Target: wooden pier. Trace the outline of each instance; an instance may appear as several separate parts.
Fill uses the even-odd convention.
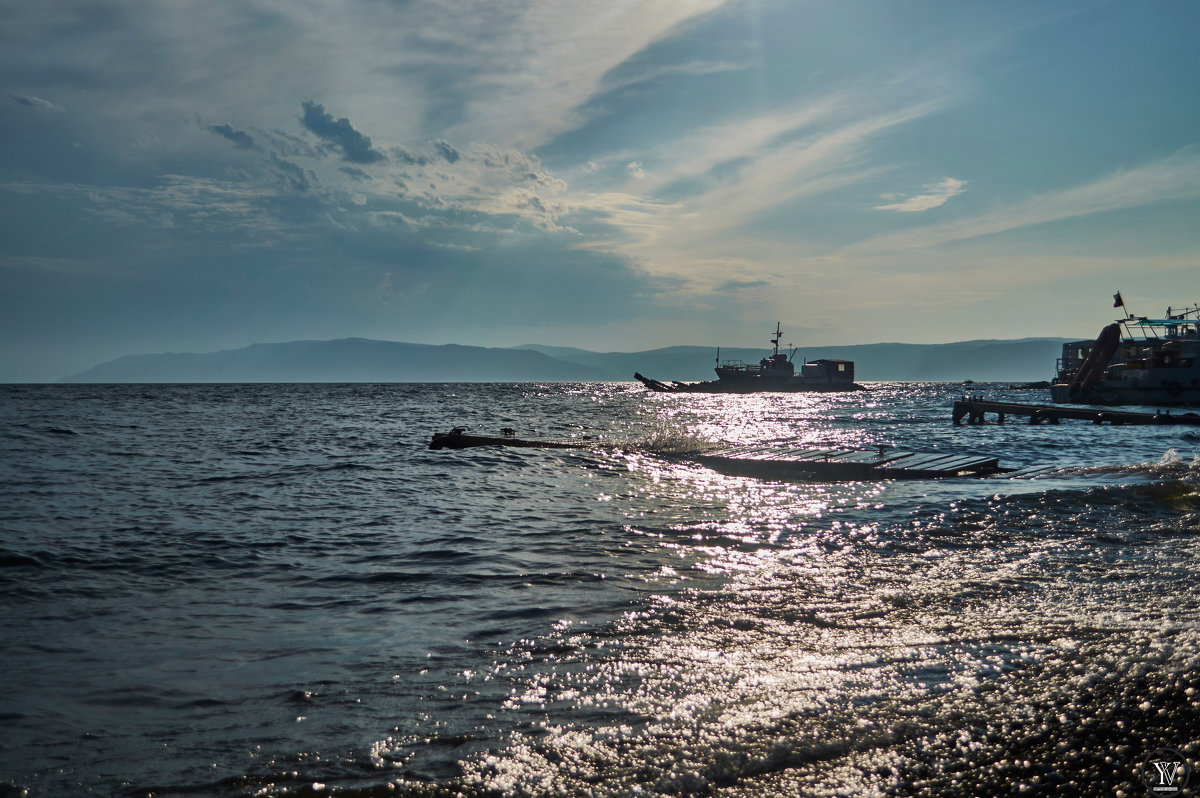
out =
[[[1040,405],[987,401],[979,397],[964,398],[954,402],[952,420],[955,425],[984,423],[986,413],[995,414],[997,423],[1004,423],[1009,416],[1027,417],[1030,424],[1050,423],[1059,424],[1063,419],[1089,421],[1097,425],[1106,423],[1116,425],[1200,425],[1200,414],[1192,412],[1172,414],[1169,410],[1152,413],[1058,405]]]

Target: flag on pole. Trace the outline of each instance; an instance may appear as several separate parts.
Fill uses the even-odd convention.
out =
[[[1112,296],[1114,296],[1114,303],[1113,307],[1115,308],[1124,306],[1123,298],[1121,296],[1120,292],[1118,292]]]

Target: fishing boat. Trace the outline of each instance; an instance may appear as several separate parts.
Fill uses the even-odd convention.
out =
[[[720,361],[718,353],[718,364],[715,368],[717,380],[690,383],[675,381],[663,382],[635,373],[634,378],[655,392],[686,393],[825,392],[867,390],[854,381],[854,362],[845,360],[817,359],[802,363],[799,375],[792,360],[795,350],[789,355],[780,352],[779,343],[782,339],[781,323],[777,322],[776,334],[771,340],[773,350],[771,355],[760,360],[759,364],[747,364],[741,361]]]
[[[1180,309],[1168,308],[1163,318],[1150,318],[1129,314],[1104,328],[1095,341],[1078,341],[1064,344],[1051,388],[1051,398],[1056,403],[1169,406],[1200,405],[1200,304]],[[1114,307],[1125,308],[1120,292],[1114,295]]]

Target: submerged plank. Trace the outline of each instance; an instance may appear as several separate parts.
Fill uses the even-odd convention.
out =
[[[798,479],[818,481],[840,481],[942,478],[960,476],[984,476],[1005,471],[999,465],[998,458],[957,453],[884,452],[877,447],[869,449],[824,448],[788,448],[765,446],[750,446],[675,456],[727,473],[770,479]],[[520,439],[511,435],[493,436],[472,435],[456,427],[452,432],[434,435],[429,445],[429,449],[459,449],[482,446],[495,446],[533,448],[583,448],[598,446],[597,442],[588,440],[546,441]]]

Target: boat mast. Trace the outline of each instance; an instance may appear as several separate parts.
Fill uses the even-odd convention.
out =
[[[777,320],[777,329],[774,337],[771,341],[774,347],[773,355],[779,355],[779,342],[781,339],[781,323]]]

